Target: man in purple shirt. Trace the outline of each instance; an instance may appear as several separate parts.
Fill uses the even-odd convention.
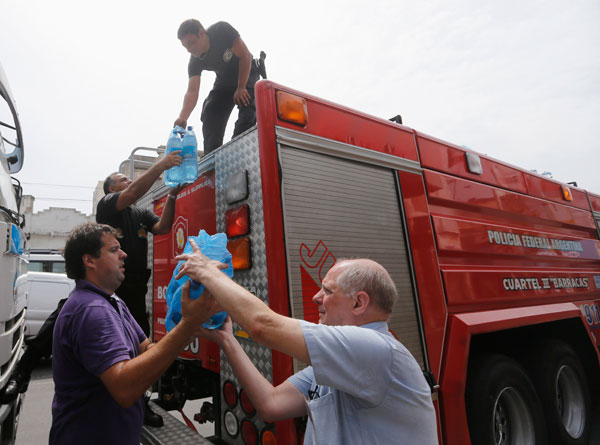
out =
[[[52,406],[52,425],[50,433],[50,444],[140,444],[144,412],[143,394],[169,366],[197,332],[202,322],[209,318],[212,313],[203,299],[191,301],[187,290],[182,301],[182,321],[158,343],[152,345],[123,302],[114,293],[124,279],[124,261],[127,255],[122,251],[114,229],[106,225],[87,223],[73,229],[66,244],[64,253],[67,275],[76,281],[76,286],[59,315],[54,329],[53,346],[53,376],[55,384],[55,394]]]

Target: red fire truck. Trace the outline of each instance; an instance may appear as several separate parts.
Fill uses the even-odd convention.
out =
[[[439,417],[439,441],[446,444],[541,444],[547,440],[572,444],[586,443],[592,426],[591,412],[599,400],[600,292],[600,196],[550,179],[427,135],[397,123],[379,119],[265,80],[256,85],[257,126],[199,160],[200,178],[178,195],[176,220],[171,234],[153,237],[153,319],[154,341],[165,335],[165,291],[187,236],[204,229],[209,233],[226,232],[234,261],[235,279],[280,314],[317,322],[318,316],[312,298],[329,268],[341,257],[369,257],[383,264],[396,282],[400,296],[389,322],[391,330],[416,358],[432,384],[432,395]],[[215,419],[215,435],[227,443],[301,444],[303,419],[266,424],[259,419],[216,344],[197,338],[158,384],[161,406],[174,409],[187,399],[213,397],[213,407],[205,406],[200,417]],[[276,385],[305,365],[256,343],[238,326],[234,327],[238,340],[262,373]],[[159,215],[164,204],[166,189],[161,185],[145,199]]]

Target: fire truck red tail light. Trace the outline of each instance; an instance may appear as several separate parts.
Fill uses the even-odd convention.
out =
[[[242,389],[240,392],[240,404],[243,411],[251,417],[252,416],[256,413],[256,410],[252,403],[248,397],[246,392]]]
[[[256,427],[253,423],[246,419],[242,421],[241,428],[241,433],[244,444],[249,445],[258,445],[258,431]]]
[[[230,381],[226,381],[223,387],[223,393],[225,401],[228,406],[232,408],[236,406],[238,399],[237,395],[237,391],[234,383]]]
[[[266,429],[264,429],[261,434],[261,444],[264,445],[277,445],[277,441],[275,435],[272,430]]]
[[[239,207],[232,209],[226,211],[225,219],[226,225],[226,233],[228,237],[235,237],[248,234],[249,232],[249,206],[246,204]]]
[[[306,126],[308,119],[307,101],[303,98],[283,91],[277,91],[276,100],[278,117],[283,120],[303,126]]]
[[[228,251],[232,254],[232,262],[234,270],[243,270],[251,268],[251,261],[250,242],[249,238],[245,237],[237,239],[228,241],[227,246]]]
[[[563,185],[561,185],[563,199],[567,201],[571,201],[573,200],[572,195],[569,188],[567,186]]]

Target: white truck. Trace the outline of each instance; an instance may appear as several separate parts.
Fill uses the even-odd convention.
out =
[[[0,241],[0,443],[4,444],[15,443],[19,413],[22,400],[22,395],[11,401],[2,401],[3,391],[11,376],[21,353],[24,337],[25,310],[27,303],[25,295],[18,296],[15,291],[15,282],[24,270],[25,262],[23,254],[26,240],[22,229],[24,225],[24,217],[20,210],[20,202],[22,194],[22,188],[18,180],[11,176],[21,170],[24,157],[21,128],[15,103],[4,71],[0,65]]]

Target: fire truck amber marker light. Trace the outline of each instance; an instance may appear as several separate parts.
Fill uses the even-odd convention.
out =
[[[227,248],[232,255],[232,262],[234,270],[238,270],[249,269],[251,266],[250,241],[247,237],[242,238],[228,241]]]
[[[307,126],[308,118],[307,103],[304,98],[281,91],[277,91],[277,114],[280,119],[286,121],[303,126]]]
[[[262,431],[261,437],[261,441],[262,445],[276,445],[277,443],[275,436],[275,434],[270,430],[266,429]]]
[[[573,200],[572,195],[569,188],[567,186],[561,185],[562,193],[564,200],[568,201],[572,201]]]

